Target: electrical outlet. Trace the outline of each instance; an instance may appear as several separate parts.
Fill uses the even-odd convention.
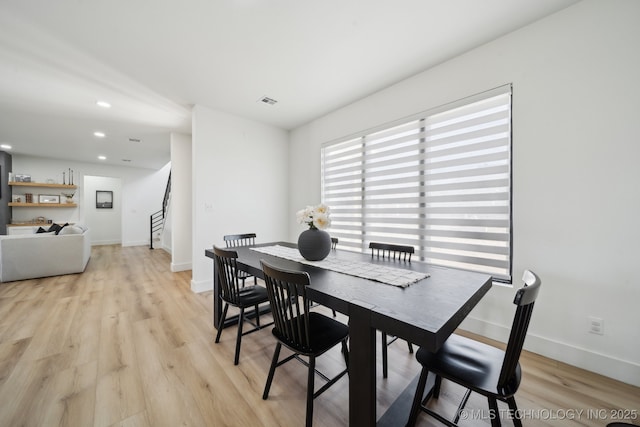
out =
[[[602,318],[594,317],[595,316],[590,316],[588,317],[589,325],[589,332],[594,334],[603,335],[604,335],[604,322]]]

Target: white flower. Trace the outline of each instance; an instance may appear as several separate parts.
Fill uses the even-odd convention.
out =
[[[301,224],[307,224],[311,228],[315,228],[323,230],[331,225],[331,221],[329,217],[330,211],[330,207],[324,204],[320,204],[316,206],[308,206],[296,213],[297,222]]]
[[[307,206],[307,207],[297,212],[296,215],[298,223],[303,224],[308,224],[313,221],[313,207]]]
[[[317,228],[323,230],[327,228],[331,225],[331,222],[329,216],[325,214],[318,214],[314,216],[313,221],[313,225]]]
[[[327,216],[329,216],[330,212],[330,207],[324,204],[318,204],[314,209],[314,214],[323,214]]]

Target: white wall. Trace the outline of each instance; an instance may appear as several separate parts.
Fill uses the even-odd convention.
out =
[[[130,167],[121,167],[104,164],[74,162],[13,154],[13,172],[31,174],[33,181],[44,182],[49,178],[62,182],[62,171],[66,171],[71,167],[75,172],[73,182],[79,186],[75,196],[75,200],[82,200],[84,196],[83,181],[85,175],[119,178],[122,180],[122,236],[121,241],[123,246],[144,245],[149,244],[149,215],[160,209],[168,176],[169,168],[165,167],[159,171]],[[84,206],[80,205],[78,209],[56,209],[56,215],[67,217],[59,219],[71,222],[84,222]]]
[[[191,270],[192,266],[192,162],[191,135],[171,134],[171,181],[171,211],[170,215],[171,241],[171,252],[172,256],[171,271]]]
[[[123,176],[123,246],[140,246],[149,244],[150,222],[150,214],[162,209],[162,203],[171,165],[169,163],[157,171],[145,169],[137,169],[135,175],[131,171],[123,170],[122,173],[130,172]]]
[[[526,347],[532,351],[640,386],[640,316],[636,305],[640,299],[639,244],[640,199],[637,187],[640,180],[639,158],[640,110],[640,24],[640,2],[633,0],[596,1],[586,0],[556,14],[363,99],[292,131],[290,152],[289,215],[306,204],[316,203],[320,197],[320,144],[507,83],[513,82],[513,271],[516,285],[525,267],[538,272],[544,284],[534,314]],[[513,288],[495,286],[462,326],[494,338],[506,340],[513,313]],[[589,315],[604,318],[604,336],[588,333]],[[289,238],[294,240],[300,230],[290,218]]]
[[[121,244],[122,234],[122,182],[120,178],[101,177],[95,176],[85,175],[83,182],[84,196],[82,200],[84,215],[83,223],[91,230],[91,235],[92,245],[98,245]],[[113,208],[96,208],[96,191],[112,191],[113,195]]]
[[[258,243],[285,239],[287,234],[287,223],[289,219],[287,187],[288,169],[288,134],[283,130],[201,106],[195,106],[192,113],[193,221],[193,249],[192,290],[199,292],[212,289],[213,281],[213,261],[204,255],[204,251],[214,244],[223,245],[223,235],[241,233],[256,232]]]

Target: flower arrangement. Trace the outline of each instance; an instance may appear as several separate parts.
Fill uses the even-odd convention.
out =
[[[320,204],[315,206],[309,206],[297,212],[296,216],[298,223],[308,225],[310,229],[318,229],[323,230],[327,228],[331,225],[330,214],[330,210],[328,206],[324,204]]]
[[[71,203],[73,202],[72,200],[75,194],[76,193],[62,193],[63,196],[65,196],[67,203]]]

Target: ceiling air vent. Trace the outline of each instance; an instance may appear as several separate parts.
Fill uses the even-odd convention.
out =
[[[277,103],[278,101],[272,98],[265,96],[264,96],[258,100],[261,102],[268,105],[273,105]]]
[[[141,139],[135,138],[129,138],[129,142],[133,142],[137,143],[141,142]]]

